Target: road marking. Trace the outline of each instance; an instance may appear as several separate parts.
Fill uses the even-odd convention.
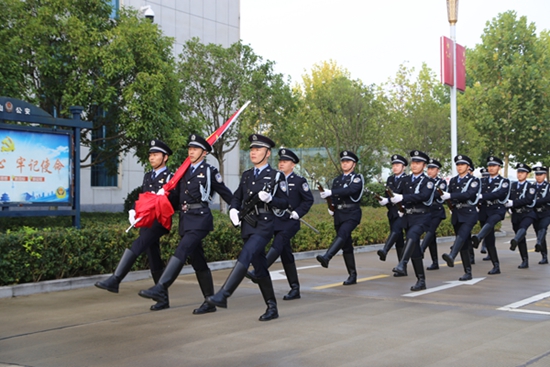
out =
[[[378,279],[389,277],[389,275],[378,275],[376,276],[375,276],[364,278],[357,279],[357,282],[363,282]],[[343,283],[341,282],[337,283],[336,283],[320,286],[318,286],[311,288],[317,290],[330,288],[339,286],[343,286]]]
[[[473,278],[472,280],[466,281],[450,281],[446,282],[447,284],[441,286],[428,289],[422,291],[407,293],[402,295],[402,296],[407,297],[415,297],[435,292],[455,287],[463,285],[473,285],[486,278],[487,277],[482,277],[484,278]]]
[[[542,293],[525,299],[505,306],[498,308],[497,310],[514,312],[529,313],[535,314],[550,315],[550,312],[531,310],[524,310],[519,308],[531,303],[537,302],[543,299],[550,297],[550,292],[545,292],[547,293]]]
[[[278,270],[270,271],[270,275],[273,282],[273,280],[278,280],[287,279],[285,273],[284,274],[284,269],[282,269]],[[310,266],[298,267],[297,270],[302,270],[306,269],[313,268],[321,267],[321,265],[312,265],[314,266]]]

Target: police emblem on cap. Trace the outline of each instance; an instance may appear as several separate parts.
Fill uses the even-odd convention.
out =
[[[152,140],[150,144],[152,146],[156,145],[155,144],[155,140]]]
[[[519,168],[523,168],[525,166],[523,164],[519,164]]]
[[[284,154],[287,152],[283,149],[282,151],[281,149],[281,153]]]
[[[433,163],[433,159],[431,159],[430,158],[429,163]]]
[[[492,161],[494,160],[494,157],[490,157],[489,160]]]
[[[457,157],[460,161],[462,158],[462,156],[460,155]]]
[[[346,152],[345,150],[343,153],[344,156],[347,156],[348,154],[347,150]]]
[[[414,153],[415,156],[418,156],[419,154],[418,150],[417,152],[416,150]]]
[[[398,159],[397,158],[397,157],[395,154],[392,158],[392,160]]]
[[[191,136],[191,140],[194,140],[192,141],[196,140],[196,136],[194,134],[192,135]]]
[[[254,133],[252,136],[252,140],[257,140],[258,139],[256,135]]]

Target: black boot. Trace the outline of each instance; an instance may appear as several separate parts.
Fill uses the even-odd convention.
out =
[[[514,238],[512,239],[510,243],[511,243],[510,250],[514,252],[519,243],[521,241],[525,238],[526,230],[527,229],[521,228],[517,231],[517,232]]]
[[[268,252],[266,256],[266,258],[267,268],[268,268],[276,261],[279,256],[279,252],[272,247],[271,247]],[[246,278],[250,279],[253,283],[257,284],[258,279],[255,275],[253,269],[252,271],[248,271],[245,276]]]
[[[528,258],[527,245],[525,240],[524,239],[518,244],[519,250],[519,252],[522,259],[522,263],[517,267],[520,269],[525,269],[529,267]]]
[[[152,311],[157,311],[169,308],[169,302],[157,302],[157,303],[151,306],[150,309]],[[160,270],[162,271],[157,271],[151,272],[155,285],[159,282],[161,276],[164,271],[165,270]]]
[[[470,252],[471,248],[469,245],[468,248],[463,248],[460,253],[463,267],[465,272],[466,273],[457,280],[462,281],[472,280],[472,270],[470,261],[470,257],[469,250]]]
[[[472,247],[476,249],[477,249],[479,245],[483,240],[491,231],[493,228],[493,226],[489,224],[485,224],[477,235],[472,236]],[[483,250],[484,246],[482,246],[482,250],[481,253],[486,253]]]
[[[528,259],[527,257],[523,257],[522,259],[522,263],[519,265],[518,266],[519,269],[525,269],[529,267]]]
[[[398,265],[392,269],[393,272],[400,275],[401,276],[405,276],[407,275],[406,264],[407,264],[414,249],[415,243],[412,239],[407,239],[407,241],[404,250],[402,254],[401,259]]]
[[[487,251],[491,260],[493,264],[493,269],[492,269],[487,273],[490,275],[500,274],[501,273],[499,265],[499,261],[496,248],[494,245],[487,248]]]
[[[316,259],[319,261],[324,268],[328,268],[329,262],[336,254],[344,244],[344,240],[340,237],[336,237],[331,245],[324,255],[317,255]]]
[[[343,285],[352,285],[357,283],[357,275],[355,263],[355,258],[353,253],[344,253],[343,256],[346,267],[349,275],[348,279],[343,282]]]
[[[469,250],[470,258],[470,262],[472,265],[475,264],[475,254],[472,247],[471,246]]]
[[[168,304],[169,300],[168,295],[168,289],[178,277],[180,272],[184,265],[177,257],[172,256],[168,262],[164,271],[156,285],[146,290],[140,290],[138,294],[139,295],[144,298],[152,299],[158,302],[162,302]]]
[[[119,293],[119,285],[131,268],[137,258],[137,257],[130,249],[126,249],[122,256],[112,276],[107,279],[103,281],[96,282],[95,285],[97,287],[115,293]]]
[[[547,253],[542,253],[542,258],[539,262],[538,264],[548,264],[548,262]]]
[[[270,276],[266,276],[268,277],[258,278],[258,284],[265,302],[267,306],[266,312],[258,318],[261,321],[267,321],[278,318],[279,316],[277,308],[277,304],[272,283]]]
[[[426,232],[424,237],[420,246],[421,252],[423,254],[424,254],[426,250],[430,245],[434,239],[435,235],[433,232]]]
[[[417,283],[409,289],[412,291],[419,291],[424,290],[426,289],[425,274],[424,272],[422,258],[412,258],[411,261],[412,262],[416,277],[417,277]]]
[[[283,300],[292,300],[301,298],[300,292],[300,288],[296,266],[294,262],[290,264],[284,264],[283,267],[285,271],[286,276],[291,289],[288,294],[283,297]]]
[[[391,248],[395,243],[401,234],[398,232],[391,232],[385,243],[384,247],[381,249],[377,251],[377,253],[381,261],[385,261],[387,256],[387,254]]]
[[[202,292],[204,298],[214,295],[214,288],[212,276],[210,269],[196,272],[196,277]],[[202,314],[214,312],[216,311],[216,306],[211,305],[204,301],[199,308],[193,310],[193,314]]]
[[[540,246],[542,258],[540,262],[539,260],[539,264],[548,264],[547,251],[547,245],[545,237],[541,240]]]
[[[442,257],[447,263],[448,267],[454,267],[454,260],[461,249],[464,243],[464,239],[459,236],[457,236],[451,250],[451,254],[443,254]]]
[[[541,252],[542,250],[542,245],[544,241],[545,243],[545,239],[547,231],[546,229],[542,229],[537,232],[537,239],[535,247],[535,252]]]
[[[459,278],[459,281],[465,281],[472,280],[472,277],[471,266],[468,267],[464,266],[465,274]]]
[[[227,298],[231,296],[243,279],[247,271],[247,266],[237,261],[234,267],[225,282],[221,289],[214,295],[206,298],[206,302],[211,305],[220,307],[227,308]]]
[[[405,246],[401,247],[396,247],[396,251],[398,259],[398,265],[402,262],[403,262],[403,266],[404,272],[398,273],[399,272],[394,272],[393,276],[396,277],[400,277],[407,276],[407,266],[409,258],[404,258],[404,254]]]
[[[487,249],[485,243],[483,242],[480,252],[480,253],[485,254],[487,253]],[[487,261],[486,258],[483,258],[484,261]],[[490,260],[489,258],[488,260]]]

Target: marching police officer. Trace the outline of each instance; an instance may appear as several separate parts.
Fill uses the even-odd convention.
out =
[[[209,205],[211,198],[212,192],[216,192],[229,204],[232,199],[232,193],[223,182],[222,176],[216,168],[205,162],[205,158],[212,148],[204,138],[196,134],[192,134],[189,138],[188,147],[188,153],[191,164],[175,188],[170,194],[171,200],[177,200],[180,209],[179,220],[179,233],[181,238],[174,254],[169,261],[157,284],[153,287],[139,292],[140,296],[158,301],[168,303],[168,289],[179,275],[188,257],[191,257],[191,264],[195,270],[197,279],[202,292],[205,297],[215,294],[211,272],[207,264],[201,242],[213,228],[213,217]],[[194,315],[217,311],[215,307],[204,302],[201,306],[193,311]]]
[[[291,289],[288,294],[283,297],[283,300],[292,300],[301,298],[297,271],[290,241],[300,229],[300,219],[309,211],[314,202],[314,199],[306,179],[298,175],[294,171],[294,167],[299,161],[298,156],[291,150],[287,148],[279,149],[279,170],[285,174],[288,190],[289,209],[274,217],[274,239],[270,249],[266,256],[268,269],[280,255],[287,279]],[[254,272],[248,272],[247,276],[255,282],[257,282]]]
[[[505,204],[510,196],[510,183],[508,179],[500,176],[499,172],[504,162],[498,157],[491,156],[487,158],[487,169],[490,177],[482,177],[481,182],[481,192],[478,196],[480,202],[478,218],[481,226],[480,232],[476,235],[472,237],[472,244],[474,248],[478,248],[480,242],[485,240],[485,244],[489,257],[493,264],[493,268],[488,273],[489,275],[500,274],[500,269],[497,251],[495,244],[494,226],[505,218],[506,210]]]
[[[430,210],[430,220],[429,227],[425,234],[424,238],[421,245],[421,251],[423,255],[427,247],[429,249],[430,255],[433,263],[425,269],[430,270],[435,270],[439,269],[436,235],[436,231],[442,220],[446,219],[446,214],[443,206],[443,202],[440,197],[439,193],[435,190],[439,189],[444,192],[447,191],[447,181],[439,176],[440,170],[442,166],[440,162],[434,159],[429,159],[427,166],[427,174],[434,182],[435,191],[434,196]]]
[[[464,155],[457,155],[454,159],[458,175],[451,178],[449,185],[449,191],[440,196],[442,200],[451,200],[453,208],[451,218],[451,222],[454,228],[456,237],[450,254],[445,253],[442,257],[447,263],[448,267],[454,267],[454,260],[459,252],[460,252],[465,274],[458,279],[462,281],[471,280],[472,276],[469,248],[470,238],[472,229],[478,220],[478,213],[476,208],[481,187],[478,179],[470,174],[469,167],[474,167],[470,158]]]
[[[512,214],[511,220],[515,234],[515,236],[511,241],[511,245],[510,250],[514,251],[518,246],[522,262],[517,268],[524,269],[529,267],[527,247],[525,236],[528,227],[533,224],[537,217],[536,213],[534,210],[537,195],[535,186],[526,180],[531,169],[527,164],[520,163],[516,165],[518,181],[511,184],[511,191],[509,199],[505,205],[507,208],[511,208]]]
[[[156,220],[150,228],[140,227],[139,236],[132,244],[131,249],[126,249],[119,263],[112,276],[106,280],[95,283],[96,287],[107,290],[111,292],[118,293],[120,283],[128,273],[138,256],[145,252],[148,258],[151,273],[155,284],[157,284],[163,271],[164,263],[161,258],[160,243],[160,238],[170,232]],[[172,175],[166,164],[170,155],[172,155],[172,150],[162,141],[155,139],[150,142],[149,156],[149,160],[152,170],[144,175],[142,186],[142,192],[152,192],[157,193],[170,179]],[[155,311],[164,309],[169,307],[169,303],[165,300],[161,300],[156,304],[151,306],[151,310]],[[136,222],[136,211],[132,208],[129,212],[129,221],[133,226]]]
[[[435,187],[433,180],[424,174],[424,169],[429,159],[428,155],[420,151],[416,150],[410,152],[411,162],[411,174],[404,179],[402,183],[402,194],[395,194],[391,201],[395,204],[402,202],[406,212],[402,215],[403,225],[406,232],[406,242],[401,261],[393,270],[396,274],[405,274],[405,267],[407,262],[411,257],[417,279],[417,283],[409,289],[412,291],[419,291],[426,288],[425,276],[422,259],[422,254],[420,246],[420,237],[429,228],[431,216],[430,209],[434,196]]]
[[[343,173],[334,179],[332,185],[332,189],[320,193],[322,198],[331,197],[335,208],[334,214],[329,210],[329,214],[333,215],[335,228],[337,233],[336,237],[324,255],[319,255],[315,258],[320,262],[323,267],[328,268],[329,262],[341,248],[343,251],[343,257],[349,276],[343,283],[343,285],[349,285],[356,284],[357,280],[357,275],[351,233],[360,223],[362,215],[360,204],[364,186],[364,180],[362,174],[357,174],[354,170],[359,159],[357,155],[350,151],[342,151],[340,154],[340,160],[341,168]]]
[[[278,317],[277,304],[271,279],[268,269],[265,252],[265,248],[273,236],[274,232],[274,216],[273,209],[286,210],[288,205],[287,185],[282,172],[272,169],[268,161],[275,143],[269,138],[259,134],[253,134],[249,137],[250,145],[250,159],[255,168],[243,172],[239,186],[234,193],[229,212],[231,220],[235,226],[241,225],[241,235],[244,241],[244,245],[235,265],[221,289],[214,295],[206,298],[206,302],[214,306],[227,308],[227,298],[231,296],[246,275],[249,264],[254,266],[254,274],[267,307],[266,312],[260,316],[259,321],[268,321]]]
[[[388,210],[387,215],[390,227],[390,233],[383,248],[377,251],[377,253],[381,261],[385,261],[387,254],[393,245],[395,244],[398,261],[401,261],[403,253],[404,244],[402,219],[399,213],[399,207],[391,202],[388,194],[386,192],[386,197],[379,201],[380,205],[386,206]],[[408,163],[406,158],[397,154],[391,156],[392,169],[393,175],[388,177],[385,186],[395,193],[401,193],[402,188],[401,183],[407,176],[404,171]],[[394,276],[401,276],[403,275],[395,273]]]
[[[536,200],[535,211],[538,219],[533,223],[537,234],[537,239],[535,247],[535,252],[541,252],[542,258],[539,262],[539,264],[548,264],[547,250],[546,235],[548,226],[550,223],[550,195],[548,192],[550,186],[546,180],[548,172],[548,168],[544,166],[537,166],[532,169],[535,171],[537,195]]]

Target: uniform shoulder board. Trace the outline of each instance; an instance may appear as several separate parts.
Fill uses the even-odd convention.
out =
[[[307,182],[304,182],[302,185],[302,187],[303,191],[308,192],[309,190],[309,186]]]
[[[476,180],[474,180],[471,185],[473,188],[477,187],[478,185],[478,181]]]
[[[530,195],[531,194],[535,194],[536,189],[533,187],[532,186],[529,190]]]
[[[285,180],[281,180],[279,183],[279,186],[282,191],[285,192],[287,191],[287,184]]]
[[[429,189],[433,189],[434,185],[434,183],[430,181],[427,183],[427,188]]]

